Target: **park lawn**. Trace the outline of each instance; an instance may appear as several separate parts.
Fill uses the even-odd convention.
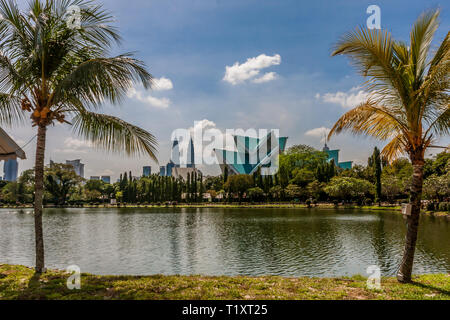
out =
[[[0,264],[0,300],[21,299],[101,299],[140,299],[161,300],[165,299],[188,300],[207,300],[211,299],[228,300],[313,299],[336,299],[340,300],[357,299],[441,299],[450,300],[450,274],[416,276],[412,284],[400,284],[393,278],[382,278],[382,290],[371,290],[366,287],[366,278],[359,276],[339,278],[285,278],[276,276],[260,277],[230,277],[222,276],[218,277],[202,276],[165,276],[161,275],[147,276],[100,276],[88,274],[81,274],[81,290],[69,290],[65,284],[69,275],[63,271],[51,270],[39,277],[35,275],[33,269],[23,266]]]

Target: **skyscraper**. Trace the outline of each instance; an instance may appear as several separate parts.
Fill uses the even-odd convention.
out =
[[[166,176],[172,176],[172,169],[177,166],[171,161],[166,165]]]
[[[195,168],[195,153],[194,146],[192,138],[191,138],[189,143],[187,155],[187,167],[190,168]]]
[[[177,139],[176,138],[173,142],[171,153],[171,162],[172,162],[177,166],[181,165],[180,164],[180,156],[179,143]]]
[[[75,160],[66,160],[66,164],[68,165],[72,165],[76,174],[83,178],[84,178],[84,167],[85,165],[80,161],[82,160],[79,159]]]
[[[143,176],[146,177],[150,176],[151,174],[151,166],[144,166],[143,169]]]
[[[17,159],[9,159],[11,160],[6,160],[4,163],[4,180],[7,181],[12,181],[12,182],[17,180],[18,172],[18,163]]]

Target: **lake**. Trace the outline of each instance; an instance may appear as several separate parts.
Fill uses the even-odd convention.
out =
[[[44,213],[46,264],[49,268],[65,269],[69,265],[78,265],[82,272],[98,274],[114,274],[147,275],[151,274],[258,275],[304,276],[332,277],[359,274],[366,275],[367,266],[374,265],[380,266],[383,276],[394,276],[401,257],[406,227],[402,215],[394,212],[333,209],[248,209],[126,208],[104,208],[86,209],[46,209]],[[0,263],[34,265],[34,221],[31,209],[0,209]],[[414,273],[448,273],[450,269],[450,224],[446,219],[423,216],[421,221],[415,261]]]

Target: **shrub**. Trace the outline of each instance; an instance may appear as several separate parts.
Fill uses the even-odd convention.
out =
[[[307,199],[306,202],[305,202],[308,207],[311,207],[311,200],[309,199]]]
[[[426,210],[429,211],[435,211],[435,204],[432,202],[428,202],[427,205]]]
[[[439,211],[447,211],[447,204],[446,202],[443,202],[439,203]]]
[[[365,201],[364,200],[366,206],[371,206],[373,204],[372,199],[368,198],[366,198]]]

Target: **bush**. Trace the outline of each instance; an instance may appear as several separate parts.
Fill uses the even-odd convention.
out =
[[[334,206],[338,206],[339,202],[338,200],[333,200],[333,202]]]
[[[366,198],[364,202],[366,206],[371,206],[373,203],[372,199],[368,198]]]
[[[441,202],[438,207],[439,211],[447,211],[447,203],[445,202]]]
[[[426,208],[427,211],[435,211],[435,203],[431,202],[428,202]]]
[[[311,207],[311,200],[309,199],[307,199],[306,202],[305,202],[308,207]]]

